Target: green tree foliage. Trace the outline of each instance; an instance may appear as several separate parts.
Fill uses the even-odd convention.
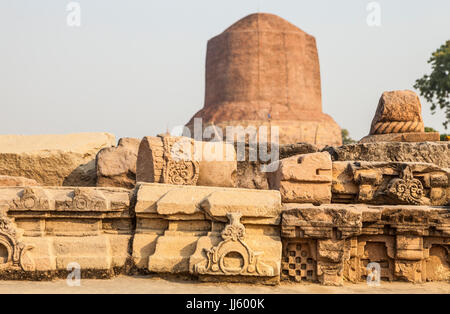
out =
[[[355,143],[356,141],[352,139],[349,135],[349,131],[346,129],[342,129],[341,132],[342,136],[342,140],[344,145],[351,144]]]
[[[448,136],[449,138],[450,134],[440,134],[440,141],[448,141]],[[426,132],[438,132],[438,131],[431,127],[425,127],[424,130]]]
[[[434,115],[438,106],[445,111],[446,119],[443,126],[447,129],[450,122],[450,100],[449,96],[450,90],[450,40],[449,40],[433,53],[431,58],[427,61],[432,65],[432,71],[430,75],[425,75],[416,81],[414,88],[418,89],[420,93],[431,105],[431,110]]]

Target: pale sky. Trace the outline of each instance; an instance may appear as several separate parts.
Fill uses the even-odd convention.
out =
[[[79,0],[81,11],[81,27],[69,27],[66,21],[68,0],[0,0],[0,106],[0,134],[38,134],[92,132],[110,132],[119,137],[141,137],[161,133],[178,125],[184,125],[204,104],[204,71],[207,40],[216,35],[241,18],[258,11],[276,14],[316,37],[321,67],[323,110],[332,116],[342,128],[347,128],[354,139],[359,139],[367,134],[381,93],[388,90],[413,89],[415,80],[431,70],[427,62],[432,52],[450,38],[450,0],[380,0],[381,14],[381,27],[368,26],[366,20],[369,13],[365,7],[372,1],[360,0],[308,0]],[[422,108],[425,125],[443,131],[444,111],[439,111],[434,115],[430,115],[429,104],[422,98]]]

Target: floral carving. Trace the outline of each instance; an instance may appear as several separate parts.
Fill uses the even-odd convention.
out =
[[[195,185],[198,179],[199,168],[198,163],[188,160],[176,161],[172,160],[168,160],[165,166],[163,175],[163,179],[165,183],[179,185]]]
[[[162,174],[163,183],[178,185],[196,185],[199,175],[199,162],[192,159],[191,148],[192,150],[192,140],[178,137],[162,136],[164,156],[163,176]]]
[[[421,200],[424,195],[424,189],[422,184],[419,180],[414,178],[411,169],[406,165],[401,171],[400,178],[396,178],[391,180],[388,185],[387,190],[387,194],[405,203],[410,204],[414,204],[416,205],[421,203]]]

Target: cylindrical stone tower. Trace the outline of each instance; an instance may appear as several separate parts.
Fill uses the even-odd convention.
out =
[[[270,14],[252,14],[242,19],[208,42],[206,65],[206,87],[204,108],[193,117],[187,126],[192,130],[194,118],[202,118],[203,126],[213,125],[220,126],[225,134],[226,126],[279,126],[280,144],[306,142],[321,145],[341,145],[341,132],[339,127],[331,117],[322,112],[320,70],[315,38],[307,34],[292,24],[277,16]]]

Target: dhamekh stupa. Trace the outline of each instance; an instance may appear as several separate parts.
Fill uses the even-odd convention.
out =
[[[322,145],[338,145],[342,143],[341,130],[333,118],[322,112],[320,67],[315,38],[283,19],[273,14],[257,13],[248,16],[238,21],[219,35],[209,40],[207,48],[205,101],[204,108],[197,112],[187,125],[192,133],[194,118],[202,118],[203,128],[209,125],[220,126],[225,133],[226,126],[279,126],[280,144],[304,142]]]

